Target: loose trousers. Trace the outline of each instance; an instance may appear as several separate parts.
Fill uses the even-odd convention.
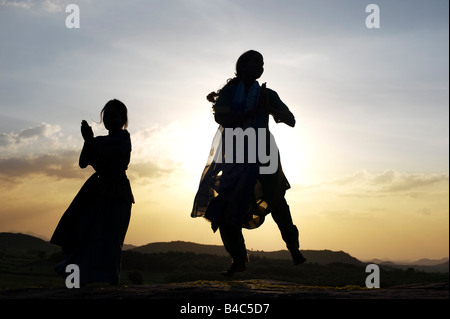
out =
[[[297,228],[293,223],[289,207],[284,197],[279,202],[277,206],[273,208],[271,214],[281,233],[282,238],[286,244],[286,246],[290,251],[299,249],[299,233]],[[225,248],[235,262],[247,262],[248,260],[247,252],[242,231],[242,227],[224,222],[219,227],[220,234]]]

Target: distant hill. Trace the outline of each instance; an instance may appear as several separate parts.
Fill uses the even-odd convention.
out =
[[[132,251],[143,253],[157,253],[173,251],[174,252],[190,252],[198,254],[209,254],[221,256],[230,256],[222,245],[204,245],[191,242],[177,241],[173,241],[171,242],[162,242],[152,243],[134,248]],[[307,258],[308,262],[324,265],[337,262],[358,265],[364,264],[361,261],[342,251],[320,250],[302,250],[303,255]],[[250,260],[252,256],[256,256],[273,259],[283,259],[290,260],[291,258],[290,253],[286,250],[275,251],[271,252],[257,251],[248,250]]]
[[[412,264],[399,264],[394,262],[375,259],[363,262],[343,251],[319,250],[301,250],[308,263],[316,263],[322,265],[326,265],[334,263],[340,263],[356,265],[362,265],[370,263],[375,263],[379,265],[404,269],[413,268],[413,269],[428,272],[449,272],[449,265],[448,258],[437,260],[422,259]],[[49,256],[56,252],[60,252],[60,248],[42,239],[29,235],[18,233],[10,233],[2,232],[0,235],[0,257],[5,254],[10,255],[36,255],[44,253]],[[229,256],[225,249],[222,245],[206,245],[190,242],[176,241],[170,242],[158,242],[136,247],[133,245],[124,245],[124,250],[137,252],[146,254],[172,252],[190,252],[198,254],[207,254],[221,256]],[[274,251],[270,252],[249,250],[250,262],[252,257],[257,256],[262,258],[291,260],[290,253],[286,250]]]
[[[123,244],[123,245],[122,249],[125,250],[130,250],[136,248],[137,246],[130,244]]]
[[[415,266],[435,266],[444,264],[449,262],[449,258],[435,259],[431,259],[424,258],[414,261],[403,261],[395,260],[397,261],[388,260],[376,259],[372,259],[368,261],[365,262],[370,263],[389,265],[396,265],[400,266],[401,265],[410,266],[414,265]]]
[[[448,265],[449,259],[450,258],[435,259],[431,259],[423,258],[413,263],[417,265],[429,266],[433,266],[442,264],[447,263]]]
[[[0,235],[0,251],[2,254],[15,255],[29,254],[34,255],[44,251],[48,255],[58,252],[60,248],[42,239],[33,236],[20,233],[8,233],[2,232]]]
[[[402,269],[403,270],[412,269],[425,272],[442,273],[449,273],[449,258],[435,259],[431,259],[423,258],[416,261],[394,261],[377,259],[373,259],[369,261],[366,261],[366,263],[374,263],[381,266],[385,266]]]
[[[141,246],[131,249],[134,251],[142,253],[156,253],[173,251],[174,252],[192,252],[198,254],[209,254],[221,256],[228,256],[227,252],[223,246],[215,245],[207,245],[199,244],[191,242],[177,241],[173,241],[171,242],[160,242],[150,243],[146,245]]]
[[[402,269],[403,270],[412,269],[420,271],[428,272],[447,273],[449,272],[449,262],[447,261],[440,264],[434,264],[436,263],[425,265],[416,263],[412,264],[399,264],[389,261],[381,261],[377,263],[377,264],[381,266],[385,266]]]
[[[357,265],[362,265],[362,262],[356,258],[342,251],[320,250],[302,250],[302,253],[307,260],[307,262],[320,264],[325,265],[332,263],[343,263]],[[263,257],[267,258],[278,259],[286,259],[290,260],[292,255],[286,250],[280,250],[282,251],[269,252],[249,251],[249,255],[254,255]]]

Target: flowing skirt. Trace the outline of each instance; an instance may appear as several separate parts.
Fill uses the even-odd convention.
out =
[[[87,180],[63,215],[57,226],[50,242],[62,247],[64,253],[67,257],[55,267],[56,272],[64,277],[68,275],[65,271],[67,265],[76,264],[80,270],[80,280],[81,284],[93,282],[107,282],[111,284],[117,284],[120,274],[122,247],[130,219],[132,200],[120,200],[120,197],[115,199],[103,195],[104,185],[98,175],[94,174]],[[129,188],[128,194],[132,194],[126,179],[124,188]]]
[[[203,217],[210,222],[214,232],[218,229],[219,225],[224,222],[249,229],[258,228],[264,221],[266,215],[270,213],[272,208],[284,197],[285,191],[291,187],[283,172],[278,153],[278,170],[273,174],[259,174],[260,163],[225,163],[224,128],[219,126],[213,141],[194,201],[191,217]]]

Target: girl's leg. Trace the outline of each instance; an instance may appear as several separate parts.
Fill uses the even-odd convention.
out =
[[[248,258],[247,257],[247,253],[246,249],[245,242],[242,232],[242,228],[232,225],[228,224],[224,224],[219,227],[220,234],[225,248],[230,255],[233,259],[233,261],[246,262]]]
[[[228,223],[224,223],[219,226],[220,234],[225,248],[232,258],[233,262],[230,269],[223,273],[226,276],[231,276],[236,272],[245,271],[245,263],[248,262],[247,249],[246,251],[245,241],[242,232],[242,228]]]
[[[286,244],[286,245],[292,256],[295,264],[300,264],[306,261],[306,260],[302,255],[299,250],[299,233],[297,227],[293,223],[289,207],[284,197],[279,203],[272,211],[272,216],[278,227],[281,233],[282,237]]]

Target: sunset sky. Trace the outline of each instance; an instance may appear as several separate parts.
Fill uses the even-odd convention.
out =
[[[129,109],[129,127],[133,148],[128,174],[136,200],[125,243],[137,245],[153,242],[181,240],[207,244],[221,244],[220,235],[212,232],[208,221],[190,218],[193,201],[217,126],[206,97],[209,92],[219,89],[233,76],[235,63],[240,54],[250,49],[262,52],[266,69],[260,80],[276,91],[295,116],[298,124],[293,128],[271,121],[270,125],[280,150],[282,166],[292,186],[286,195],[294,220],[300,231],[301,249],[343,250],[360,259],[384,258],[395,260],[449,257],[449,2],[445,0],[341,0],[161,0],[157,1],[83,0],[0,0],[0,232],[34,233],[49,239],[61,216],[93,169],[80,169],[77,164],[83,142],[80,132],[81,119],[92,124],[96,136],[108,133],[98,122],[100,110],[109,99],[116,98],[124,102]],[[269,217],[261,228],[244,232],[247,248],[268,251],[286,249],[273,219]],[[80,29],[67,29],[65,8],[71,2],[80,7]],[[380,28],[366,28],[366,6],[375,2],[380,8]]]

